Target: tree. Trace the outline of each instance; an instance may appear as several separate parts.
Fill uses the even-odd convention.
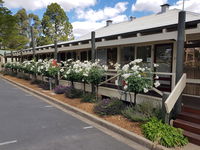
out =
[[[52,44],[52,42],[50,38],[46,37],[41,35],[42,36],[39,36],[36,40],[37,46],[47,45],[48,44]]]
[[[29,32],[28,31],[29,25],[29,21],[27,13],[25,9],[24,8],[20,10],[15,14],[15,16],[17,19],[18,23],[18,27],[20,30],[20,34],[28,38]]]
[[[42,36],[42,33],[41,22],[38,16],[32,13],[28,15],[29,23],[29,30],[32,25],[33,29],[33,38],[34,36],[36,46],[38,46],[38,43],[36,43],[40,40],[40,36]],[[29,39],[31,39],[31,32],[29,32]],[[32,45],[32,40],[30,43],[30,48]]]
[[[25,37],[28,41],[29,47],[33,46],[32,45],[31,36],[31,26],[33,26],[33,33],[35,41],[35,44],[38,45],[36,42],[39,37],[40,36],[42,35],[41,22],[38,16],[32,13],[28,14],[27,13],[25,9],[24,8],[20,10],[15,14],[17,15],[15,15],[18,21],[18,27],[20,30],[20,34]]]
[[[27,42],[26,39],[23,38],[19,33],[18,25],[17,24],[17,20],[15,16],[12,16],[11,11],[5,7],[3,6],[3,2],[4,1],[0,0],[0,34],[0,48],[3,49],[7,49],[14,50],[23,48],[23,44],[24,46]]]
[[[59,41],[64,41],[69,40],[73,38],[72,31],[72,26],[66,14],[62,8],[57,3],[53,3],[49,5],[48,6],[46,12],[45,12],[42,20],[42,24],[43,32],[45,36],[46,37],[50,39],[52,43],[57,39]]]

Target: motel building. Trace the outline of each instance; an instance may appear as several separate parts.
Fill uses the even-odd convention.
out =
[[[110,67],[107,76],[108,79],[116,74],[110,63],[111,64],[119,63],[123,65],[135,59],[141,58],[146,66],[151,67],[158,74],[161,85],[158,88],[158,90],[152,91],[146,94],[138,94],[137,99],[138,103],[145,100],[151,100],[155,105],[162,104],[163,98],[163,92],[167,93],[175,102],[177,98],[173,99],[180,91],[181,87],[183,91],[182,98],[183,111],[179,114],[174,122],[174,126],[183,128],[186,136],[188,136],[193,143],[200,144],[200,65],[200,14],[192,12],[186,11],[184,42],[184,46],[183,71],[187,78],[182,77],[179,84],[176,81],[176,74],[179,69],[177,65],[178,39],[178,33],[179,13],[182,11],[178,9],[170,9],[168,4],[161,5],[161,10],[159,13],[139,18],[132,17],[127,21],[119,23],[112,23],[112,20],[107,20],[106,24],[107,25],[99,29],[95,30],[95,40],[96,58],[101,59],[102,64],[106,64]],[[92,48],[91,32],[77,39],[70,41],[58,43],[58,60],[63,61],[72,58],[75,60],[91,60],[91,46]],[[112,97],[120,97],[124,100],[128,100],[129,97],[120,93],[112,80],[111,80],[99,87],[99,93],[102,95]],[[37,47],[36,46],[35,51],[37,59],[53,58],[54,54],[54,44],[41,46]],[[12,58],[16,61],[29,60],[33,59],[33,52],[31,48],[11,53],[5,55],[6,58]],[[76,83],[76,88],[82,88],[82,84]],[[155,70],[153,65],[155,63],[159,65]],[[61,84],[67,82],[60,80]],[[86,89],[90,89],[89,84]]]

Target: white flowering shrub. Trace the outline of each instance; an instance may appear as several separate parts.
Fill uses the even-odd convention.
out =
[[[23,71],[26,73],[32,74],[36,75],[36,74],[54,78],[58,77],[57,76],[59,72],[61,76],[61,77],[72,82],[72,86],[74,81],[93,84],[97,86],[102,80],[103,77],[108,69],[109,68],[105,65],[101,65],[99,60],[97,60],[93,63],[90,61],[86,61],[82,62],[78,60],[77,61],[73,61],[72,59],[59,63],[58,63],[53,59],[49,60],[45,60],[39,59],[37,62],[33,60],[29,61],[25,61],[22,63],[10,63],[4,64],[5,68],[15,68],[19,67]]]
[[[29,61],[24,61],[22,64],[22,69],[25,73],[34,74],[38,71],[37,70],[36,62],[33,60]]]
[[[82,62],[78,61],[80,60],[74,61],[73,62],[70,58],[70,60],[67,60],[66,64],[65,62],[64,65],[65,67],[60,69],[61,74],[62,74],[65,79],[71,81],[73,85],[73,82],[77,81],[81,81],[83,76],[83,71]]]
[[[88,79],[87,77],[88,82],[97,86],[98,86],[98,84],[102,81],[102,77],[104,76],[106,71],[108,70],[108,66],[104,65],[102,65],[98,62],[101,62],[98,60],[96,61],[94,62],[96,63],[92,63],[88,72]]]
[[[137,59],[133,61],[132,60],[129,64],[125,64],[121,69],[119,64],[114,64],[115,68],[120,75],[120,78],[114,83],[119,86],[122,86],[123,89],[128,92],[134,92],[135,95],[134,100],[134,104],[136,104],[136,94],[141,93],[147,93],[153,86],[157,87],[161,84],[157,81],[154,83],[153,82],[153,76],[154,76],[150,68],[144,66],[142,62],[142,59]]]
[[[98,60],[93,63],[89,61],[86,61],[82,62],[78,60],[76,61],[68,60],[62,64],[64,64],[64,66],[60,71],[64,78],[72,82],[76,81],[81,82],[85,82],[97,85],[98,84],[99,84],[101,80],[104,75],[104,72],[107,71],[108,67],[104,65],[103,66],[101,65],[100,64]]]

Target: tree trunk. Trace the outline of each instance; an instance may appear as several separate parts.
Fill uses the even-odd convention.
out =
[[[86,86],[85,88],[86,84],[84,80],[83,84],[84,88],[84,95],[86,92]]]
[[[135,91],[134,94],[134,104],[133,104],[135,107],[136,103],[137,93]]]
[[[74,81],[71,81],[71,85],[73,89],[74,87]]]

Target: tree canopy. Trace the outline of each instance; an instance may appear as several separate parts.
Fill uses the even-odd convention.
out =
[[[66,14],[62,8],[57,3],[53,3],[47,6],[47,8],[46,12],[45,12],[42,20],[42,24],[43,32],[46,38],[48,38],[53,44],[53,42],[55,39],[55,38],[59,41],[65,41],[73,38],[72,33],[72,26]]]
[[[4,1],[0,0],[0,34],[0,48],[3,49],[11,49],[9,50],[15,49],[19,49],[23,48],[23,45],[28,41],[19,34],[19,30],[17,25],[17,21],[16,17],[12,15],[10,10],[7,8],[3,6],[3,2]]]
[[[42,22],[38,16],[32,13],[28,14],[26,10],[26,9],[23,8],[18,11],[15,15],[12,15],[11,11],[7,8],[2,5],[4,4],[3,0],[0,0],[0,49],[4,49],[15,50],[27,48],[32,46],[30,26],[31,27],[32,25],[33,29],[33,33],[35,41],[35,45],[38,46],[54,43],[54,41],[55,37],[58,41],[64,41],[73,39],[72,30],[72,26],[66,14],[62,8],[57,3],[53,3],[48,6],[46,11],[43,16],[42,20]]]

